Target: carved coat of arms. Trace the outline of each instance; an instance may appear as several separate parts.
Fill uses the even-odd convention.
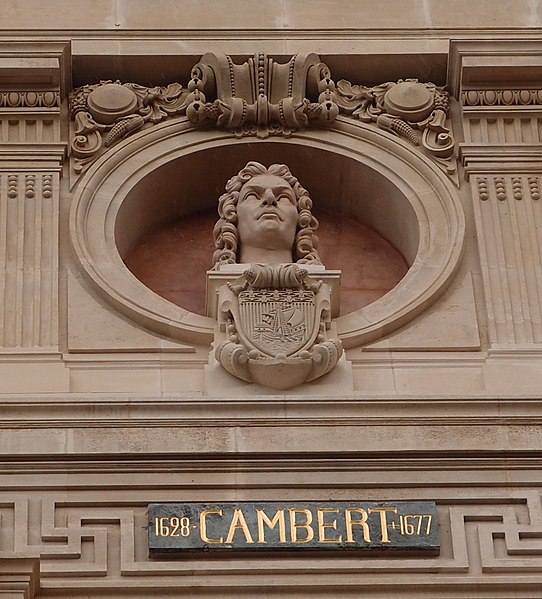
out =
[[[235,284],[224,285],[219,292],[219,323],[227,338],[216,349],[216,358],[228,372],[241,379],[279,389],[286,389],[317,378],[329,372],[336,364],[343,352],[339,339],[330,333],[330,291],[328,285],[309,279],[307,271],[294,264],[278,265],[252,265]]]

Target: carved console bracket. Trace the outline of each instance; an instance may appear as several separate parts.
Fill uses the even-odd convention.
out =
[[[189,88],[194,90],[195,98],[187,110],[187,115],[194,123],[208,120],[216,122],[217,126],[231,130],[237,135],[256,135],[264,138],[271,134],[289,135],[295,130],[307,128],[312,120],[330,124],[340,112],[334,100],[333,85],[329,69],[316,54],[296,54],[284,65],[260,52],[241,65],[236,65],[229,56],[207,53],[193,69]],[[214,101],[206,102],[206,96],[215,97]]]
[[[343,353],[342,344],[331,328],[331,315],[330,290],[327,284],[309,278],[307,271],[295,264],[271,265],[260,265],[254,264],[234,283],[229,283],[220,287],[218,303],[219,329],[215,338],[215,357],[225,370],[237,378],[276,389],[287,389],[318,378],[333,369]]]
[[[165,87],[148,88],[137,84],[109,80],[75,89],[70,96],[70,108],[72,120],[71,152],[73,169],[77,175],[95,158],[126,137],[171,117],[184,115],[195,125],[211,125],[228,130],[239,137],[253,135],[263,138],[273,135],[289,136],[296,131],[306,129],[313,125],[329,125],[341,114],[375,126],[420,147],[451,177],[455,179],[456,165],[454,154],[455,145],[448,119],[448,95],[441,86],[410,80],[386,83],[373,87],[367,87],[342,80],[335,85],[329,69],[316,54],[295,54],[287,63],[280,63],[260,52],[241,64],[234,63],[231,57],[223,54],[208,53],[193,67],[188,84],[172,83]]]

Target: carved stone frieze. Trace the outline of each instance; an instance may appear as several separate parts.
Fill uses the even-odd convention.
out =
[[[175,463],[164,465],[153,462],[152,467],[165,476],[166,482],[158,483],[146,473],[150,462],[136,466],[146,474],[127,472],[121,461],[120,473],[95,474],[91,480],[98,485],[98,476],[109,483],[99,495],[80,488],[61,493],[58,488],[59,476],[52,475],[54,489],[1,493],[1,528],[5,542],[0,551],[0,592],[12,591],[8,596],[23,599],[41,596],[39,582],[52,593],[65,592],[67,585],[75,597],[93,587],[114,596],[129,589],[135,597],[143,579],[155,576],[154,590],[164,595],[193,588],[194,580],[224,597],[221,585],[225,575],[236,576],[229,588],[239,596],[249,580],[254,586],[268,584],[269,572],[277,578],[295,577],[296,585],[314,592],[315,578],[329,576],[329,558],[321,559],[311,571],[299,574],[299,566],[287,559],[263,562],[249,552],[243,560],[216,561],[210,569],[209,562],[188,556],[181,560],[168,557],[159,560],[148,557],[146,549],[146,505],[165,498],[174,502],[181,486],[184,496],[197,497],[201,492],[200,478],[211,468],[204,459],[189,463],[199,476],[191,483]],[[504,592],[513,584],[516,597],[538,597],[539,580],[528,576],[542,567],[539,542],[542,526],[539,489],[517,485],[460,485],[449,463],[445,463],[442,471],[429,471],[439,485],[431,488],[415,486],[416,497],[436,500],[443,549],[440,555],[419,559],[398,555],[394,559],[371,556],[364,557],[363,570],[352,568],[350,561],[337,560],[333,565],[333,573],[365,589],[368,577],[372,589],[388,586],[391,575],[399,575],[406,570],[420,577],[433,576],[442,589],[449,589],[451,597],[470,596],[485,582],[491,585],[492,597],[514,597]],[[397,476],[407,467],[419,475],[421,467],[405,460],[389,459],[391,472],[378,471],[373,459],[362,464],[352,459],[347,463],[298,459],[291,464],[303,468],[303,478],[298,472],[284,473],[284,456],[280,459],[250,460],[249,465],[264,464],[258,471],[214,461],[213,469],[223,468],[229,477],[241,473],[245,479],[265,490],[272,497],[289,492],[298,501],[305,499],[307,481],[322,486],[320,466],[330,468],[332,480],[346,488],[347,497],[359,498],[360,489],[352,489],[351,478],[376,480],[374,496],[389,499],[390,492],[379,488],[377,476]],[[532,487],[540,483],[531,472],[537,469],[535,464],[516,474],[532,480]],[[172,469],[181,481],[176,489],[167,481]],[[272,477],[289,476],[287,484],[277,485]],[[487,462],[470,458],[479,469],[487,468]],[[237,497],[250,497],[238,482]],[[405,596],[406,584],[401,586],[401,597],[419,597],[410,592]],[[496,474],[482,470],[485,477],[498,480]],[[113,477],[117,486],[121,480],[122,490],[112,489]],[[479,547],[478,554],[468,550],[471,546]],[[21,586],[27,594],[14,594]],[[334,492],[330,483],[324,492]]]
[[[309,121],[332,122],[338,114],[338,108],[332,99],[333,83],[328,69],[315,54],[294,55],[288,63],[281,65],[261,52],[241,65],[235,64],[229,55],[205,54],[192,71],[191,78],[186,88],[176,82],[164,87],[149,88],[135,84],[109,80],[78,88],[70,94],[70,112],[74,122],[71,149],[75,172],[81,172],[86,164],[110,146],[149,125],[157,123],[171,116],[185,114],[194,123],[215,122],[216,126],[228,129],[240,136],[253,134],[263,137],[273,134],[289,135],[295,130],[309,127]],[[308,101],[307,94],[318,98],[315,102]]]
[[[415,79],[409,79],[396,82],[388,82],[372,87],[366,87],[362,85],[355,85],[345,80],[340,80],[336,86],[334,96],[341,113],[359,118],[363,122],[373,124],[382,129],[404,138],[414,145],[422,147],[450,176],[456,172],[456,162],[454,156],[455,143],[448,118],[449,106],[449,95],[443,88],[431,83],[422,83]]]
[[[253,264],[235,283],[222,286],[219,291],[219,329],[226,334],[226,340],[220,343],[220,332],[215,353],[216,359],[230,374],[245,381],[258,383],[276,389],[287,389],[318,378],[330,371],[337,363],[343,352],[340,340],[331,332],[330,301],[330,290],[327,284],[310,279],[307,272],[296,264],[268,265]]]
[[[76,173],[80,173],[88,163],[114,144],[130,135],[170,117],[185,115],[196,126],[212,125],[228,130],[238,137],[254,135],[263,138],[273,135],[290,136],[293,132],[309,128],[313,124],[322,126],[331,124],[340,114],[357,119],[398,136],[423,149],[449,176],[455,176],[456,164],[454,156],[455,144],[448,119],[449,97],[442,87],[409,79],[368,87],[341,80],[335,85],[330,70],[316,54],[296,54],[283,64],[261,52],[239,65],[229,55],[207,52],[193,68],[187,86],[172,82],[166,87],[149,88],[133,83],[107,80],[93,85],[82,86],[71,93],[70,108],[73,121],[71,146],[72,165]]]

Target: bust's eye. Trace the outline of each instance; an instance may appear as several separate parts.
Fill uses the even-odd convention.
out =
[[[244,196],[243,200],[246,200],[254,198],[258,199],[258,194],[255,192],[249,192]]]

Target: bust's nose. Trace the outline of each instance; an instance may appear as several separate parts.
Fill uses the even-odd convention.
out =
[[[276,197],[271,189],[266,189],[264,192],[262,200],[264,204],[269,205],[276,205],[277,203]]]

